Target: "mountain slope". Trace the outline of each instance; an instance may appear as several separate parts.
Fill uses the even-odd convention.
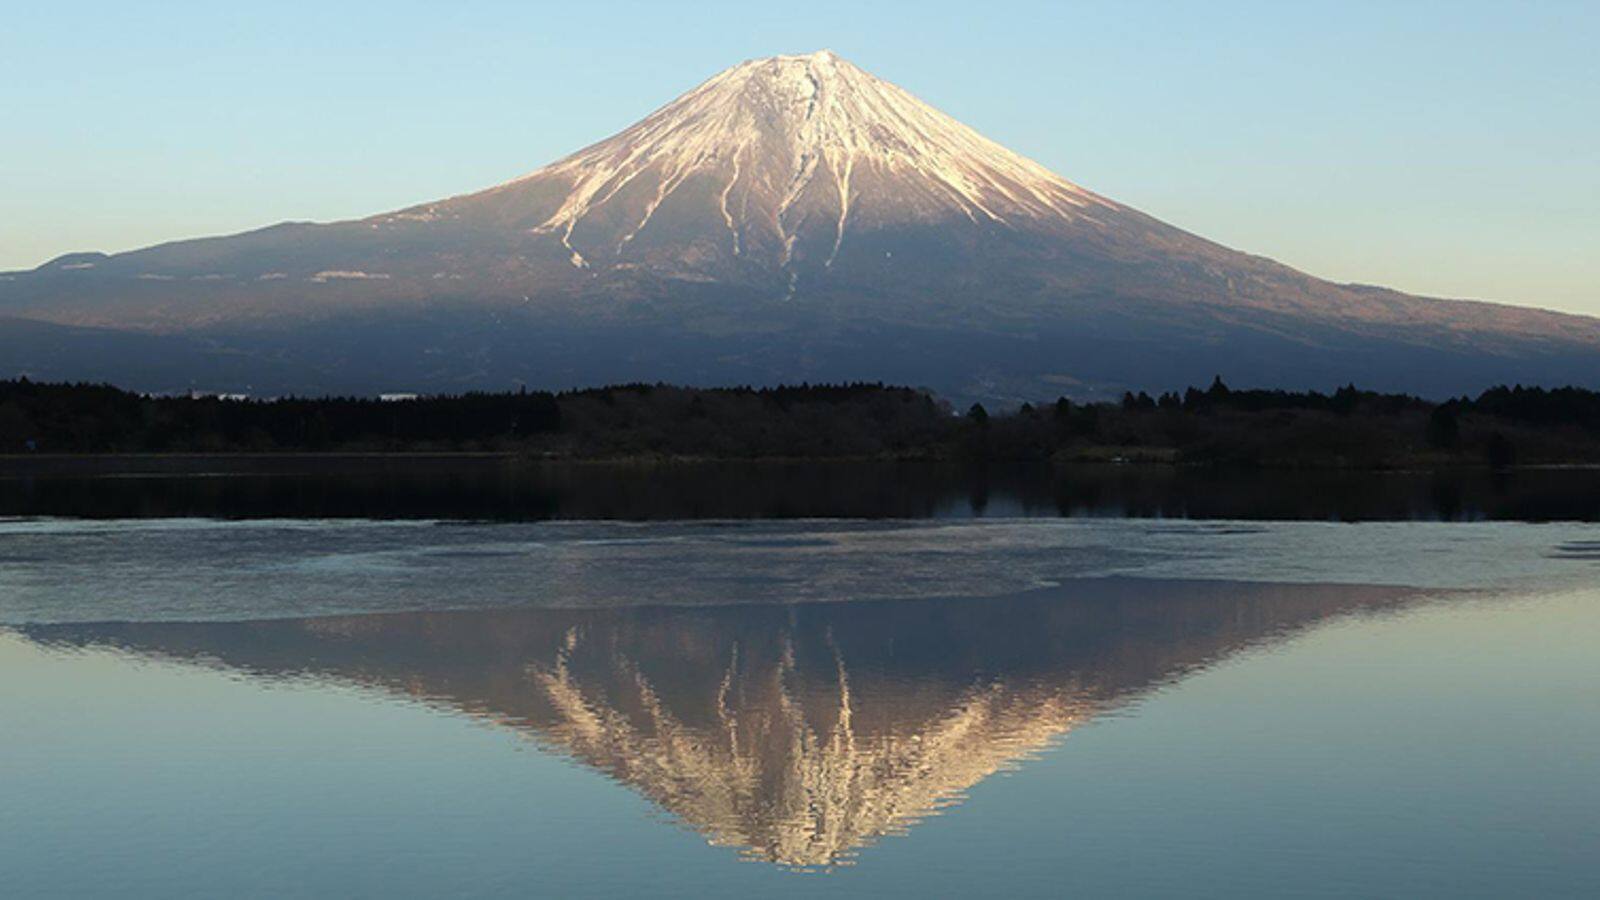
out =
[[[174,243],[119,255],[77,254],[0,278],[0,314],[63,325],[180,335],[229,350],[233,369],[195,371],[183,386],[131,374],[119,380],[152,390],[203,384],[230,390],[447,390],[527,384],[553,387],[636,378],[720,383],[877,378],[930,386],[954,397],[1029,398],[1172,386],[1222,372],[1235,381],[1323,387],[1347,381],[1434,394],[1475,390],[1495,381],[1595,383],[1600,367],[1600,320],[1507,306],[1423,299],[1375,288],[1335,285],[1204,240],[1093,193],[996,144],[897,88],[826,52],[751,61],[726,70],[611,138],[503,185],[352,222],[285,225],[235,236]],[[38,365],[6,351],[0,341],[0,370]],[[50,370],[71,370],[74,350],[53,356]],[[244,375],[239,360],[262,362]]]

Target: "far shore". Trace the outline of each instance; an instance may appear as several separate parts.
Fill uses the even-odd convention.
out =
[[[1019,466],[1101,470],[1115,468],[1158,470],[1211,471],[1420,473],[1433,472],[1600,471],[1600,463],[1590,461],[1550,462],[1494,467],[1477,460],[1436,460],[1399,464],[1363,464],[1334,459],[1239,465],[1187,462],[1168,455],[1130,455],[1123,457],[1102,451],[1044,460],[979,460],[925,456],[723,457],[697,455],[638,455],[594,457],[506,450],[472,451],[381,450],[293,451],[151,453],[147,452],[0,454],[0,478],[31,476],[208,475],[291,474],[299,469],[366,463],[435,465],[491,463],[536,466],[546,465],[631,468],[728,466],[747,467],[886,465],[968,468],[976,469]]]

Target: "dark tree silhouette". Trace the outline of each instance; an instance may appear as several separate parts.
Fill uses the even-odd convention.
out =
[[[1060,397],[1046,416],[1028,404],[1007,415],[974,403],[963,417],[926,392],[874,383],[696,389],[660,384],[628,384],[559,393],[526,390],[406,399],[394,402],[348,397],[254,400],[140,395],[104,385],[0,381],[0,455],[70,453],[401,452],[488,451],[560,458],[693,457],[739,459],[878,457],[933,459],[1083,460],[1128,459],[1199,464],[1388,466],[1449,462],[1480,465],[1600,461],[1600,394],[1575,388],[1502,387],[1437,404],[1411,396],[1368,392],[1349,385],[1330,393],[1228,388],[1219,378],[1207,390],[1126,393],[1120,403],[1078,403]]]

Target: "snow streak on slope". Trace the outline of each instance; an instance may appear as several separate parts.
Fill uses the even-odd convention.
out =
[[[517,191],[535,182],[571,182],[563,201],[533,230],[558,235],[575,265],[589,264],[574,242],[574,228],[597,212],[623,219],[605,250],[619,254],[647,227],[664,202],[693,178],[715,179],[715,202],[733,255],[749,246],[744,233],[760,229],[775,238],[785,266],[790,262],[801,226],[824,222],[832,233],[826,264],[830,266],[847,237],[863,179],[898,187],[879,192],[872,213],[878,221],[923,221],[949,216],[1006,226],[1019,219],[1076,218],[1088,207],[1114,205],[995,143],[894,86],[825,51],[750,61],[722,72],[620,134],[485,194]]]

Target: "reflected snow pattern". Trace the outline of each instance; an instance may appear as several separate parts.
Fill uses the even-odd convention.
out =
[[[1123,579],[1079,580],[1041,591],[998,598],[596,609],[527,609],[402,613],[236,622],[35,625],[20,629],[31,640],[56,648],[112,647],[138,655],[221,667],[261,679],[314,679],[369,688],[508,727],[631,788],[711,842],[784,867],[823,868],[847,864],[864,848],[961,802],[965,791],[991,775],[1020,765],[1082,724],[1230,656],[1276,642],[1330,618],[1396,609],[1430,595],[1406,588]]]

